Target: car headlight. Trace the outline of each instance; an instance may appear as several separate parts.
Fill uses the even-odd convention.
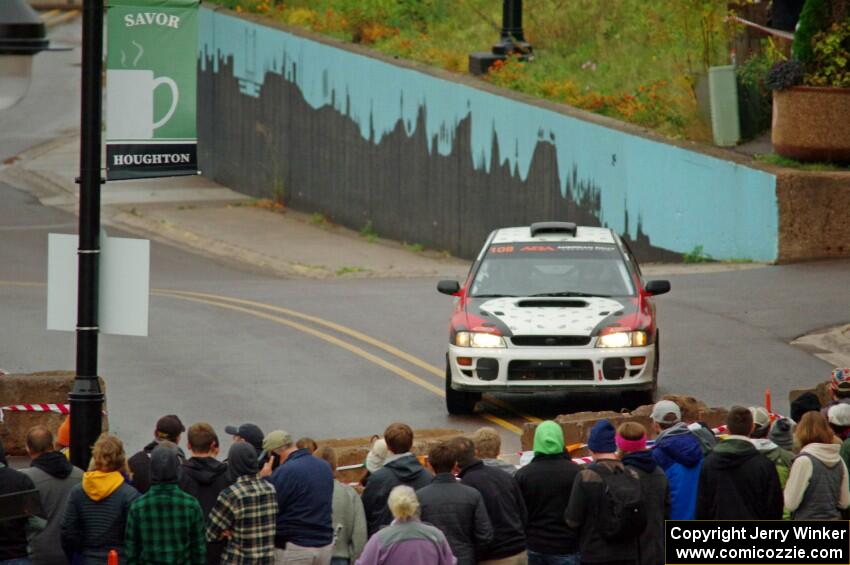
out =
[[[646,346],[648,342],[647,333],[643,331],[620,331],[603,335],[597,339],[596,347],[607,348],[616,348],[639,347]]]
[[[502,336],[486,333],[461,331],[457,333],[455,337],[455,345],[462,347],[485,348],[505,348],[506,344]]]

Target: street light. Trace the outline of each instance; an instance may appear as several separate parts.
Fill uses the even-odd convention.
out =
[[[47,49],[49,43],[46,37],[46,27],[39,16],[26,0],[1,0],[0,5],[0,111],[12,107],[26,95],[31,81],[32,60],[34,55]]]
[[[104,0],[84,0],[82,35],[82,84],[80,162],[78,182],[80,186],[79,222],[76,376],[69,398],[71,414],[71,462],[79,468],[88,469],[92,446],[102,430],[102,410],[104,397],[98,378],[98,305],[100,206],[101,171],[102,69]],[[33,54],[49,49],[45,25],[26,0],[0,0],[0,110],[11,107],[24,97],[29,87]]]
[[[478,52],[469,54],[469,70],[472,75],[484,75],[496,60],[503,60],[512,55],[518,55],[521,61],[533,61],[533,48],[525,39],[522,24],[522,17],[523,9],[522,0],[503,0],[503,15],[499,41],[493,46],[491,52]]]

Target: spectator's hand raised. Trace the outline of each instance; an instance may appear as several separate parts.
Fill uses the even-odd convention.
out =
[[[269,459],[260,470],[259,475],[264,478],[272,475],[272,466],[273,462],[270,457]]]

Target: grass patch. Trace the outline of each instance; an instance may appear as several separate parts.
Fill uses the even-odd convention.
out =
[[[309,218],[309,223],[316,226],[323,228],[327,228],[330,223],[326,216],[324,214],[316,212],[311,214]]]
[[[406,242],[403,245],[406,250],[413,253],[421,253],[426,249],[423,245],[419,243],[415,243],[411,244]]]
[[[691,251],[683,254],[683,262],[689,264],[694,264],[712,262],[713,258],[709,254],[705,253],[702,244],[694,247]]]
[[[342,276],[348,274],[353,274],[366,272],[368,270],[361,267],[353,266],[354,267],[345,266],[340,268],[336,272],[336,276]]]
[[[728,63],[727,44],[735,29],[724,21],[727,14],[726,0],[526,0],[524,10],[525,35],[534,48],[535,60],[529,64],[513,59],[495,67],[484,79],[504,87],[557,102],[561,102],[644,126],[669,136],[703,140],[711,139],[710,127],[698,116],[694,91],[695,75],[709,66]],[[469,52],[487,50],[498,40],[502,3],[491,0],[285,0],[212,0],[238,11],[264,14],[274,20],[355,43],[367,45],[386,54],[414,60],[454,72],[466,73]]]
[[[189,204],[191,205],[178,205],[177,210],[181,211],[188,210],[193,210],[197,208],[197,205],[193,205]]]
[[[373,243],[377,241],[379,237],[373,226],[372,220],[369,220],[361,229],[359,233],[361,237],[365,238],[369,243]]]
[[[846,171],[850,169],[844,167],[831,163],[824,163],[818,162],[810,163],[802,162],[773,153],[769,154],[761,154],[753,156],[755,161],[777,166],[796,169],[806,171]]]

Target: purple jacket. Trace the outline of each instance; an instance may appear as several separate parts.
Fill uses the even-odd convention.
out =
[[[369,539],[356,565],[455,565],[457,562],[443,533],[435,527],[417,520],[412,520],[404,522],[395,522],[379,531]]]

